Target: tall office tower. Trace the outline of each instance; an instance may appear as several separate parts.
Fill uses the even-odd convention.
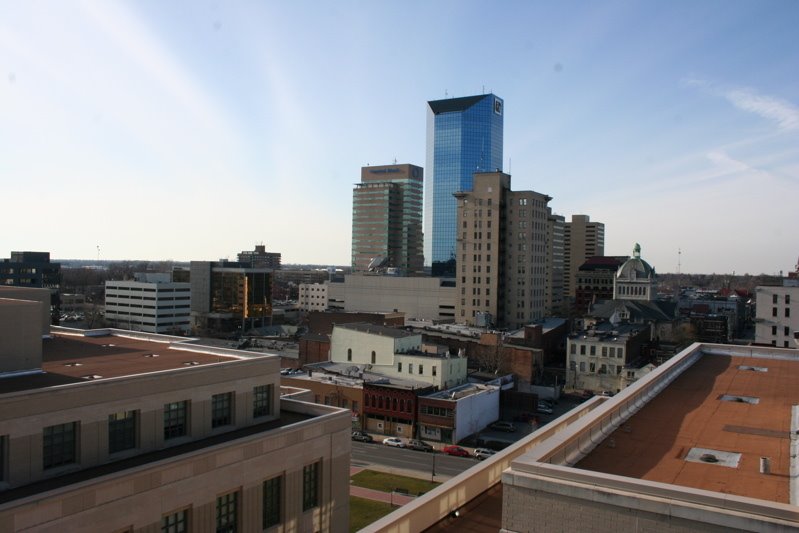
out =
[[[433,276],[450,277],[455,276],[457,207],[453,193],[472,191],[473,173],[501,171],[503,155],[503,100],[492,94],[481,95],[432,101],[428,102],[427,125],[427,167],[428,179],[425,191],[425,264],[430,266]]]
[[[379,266],[397,268],[403,275],[423,274],[422,198],[423,192],[423,168],[409,164],[361,167],[361,183],[356,184],[353,194],[352,239],[352,271],[367,271],[372,261],[379,257],[384,259]]]
[[[456,287],[456,321],[477,326],[495,325],[500,327],[517,328],[543,317],[545,309],[545,288],[547,253],[547,203],[551,198],[536,191],[510,191],[510,176],[501,172],[475,173],[473,190],[455,194],[457,202],[458,249]]]
[[[588,258],[604,255],[604,224],[599,222],[590,222],[589,215],[572,215],[572,221],[565,224],[564,241],[564,294],[573,300],[576,295],[576,279],[579,268]]]
[[[564,312],[564,245],[565,217],[552,213],[552,209],[548,207],[547,226],[547,264],[545,288],[545,310],[547,315],[557,315]]]

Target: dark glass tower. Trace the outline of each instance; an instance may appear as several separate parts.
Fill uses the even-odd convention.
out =
[[[492,94],[454,98],[428,102],[427,125],[427,151],[426,172],[428,176],[425,189],[424,243],[425,264],[431,266],[433,276],[455,277],[455,267],[457,207],[453,194],[460,191],[472,191],[473,173],[502,170],[503,148],[503,121],[504,105],[502,99]]]

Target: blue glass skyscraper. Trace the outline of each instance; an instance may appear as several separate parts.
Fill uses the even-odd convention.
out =
[[[425,264],[431,266],[433,276],[455,277],[457,204],[453,194],[459,191],[472,191],[473,173],[502,170],[503,148],[503,100],[492,94],[481,95],[432,101],[428,101],[427,126],[427,153],[425,173],[428,177],[425,188]]]

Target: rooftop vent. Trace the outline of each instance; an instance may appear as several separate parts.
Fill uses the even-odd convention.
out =
[[[701,448],[691,448],[685,458],[686,461],[727,467],[730,468],[737,468],[741,457],[741,453]]]
[[[733,402],[738,403],[745,403],[755,405],[759,403],[759,398],[754,397],[731,395],[722,395],[717,398],[721,401]]]
[[[768,372],[768,368],[766,367],[760,367],[744,365],[739,365],[737,370],[745,371],[764,372]]]

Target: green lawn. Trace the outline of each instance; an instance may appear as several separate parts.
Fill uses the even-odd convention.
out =
[[[397,489],[405,490],[411,495],[416,495],[427,492],[440,484],[428,481],[404,476],[390,474],[369,470],[363,470],[350,478],[352,485],[378,490],[386,492],[391,492]]]
[[[350,499],[350,524],[349,531],[353,533],[363,528],[390,513],[393,509],[390,504],[351,496]]]

